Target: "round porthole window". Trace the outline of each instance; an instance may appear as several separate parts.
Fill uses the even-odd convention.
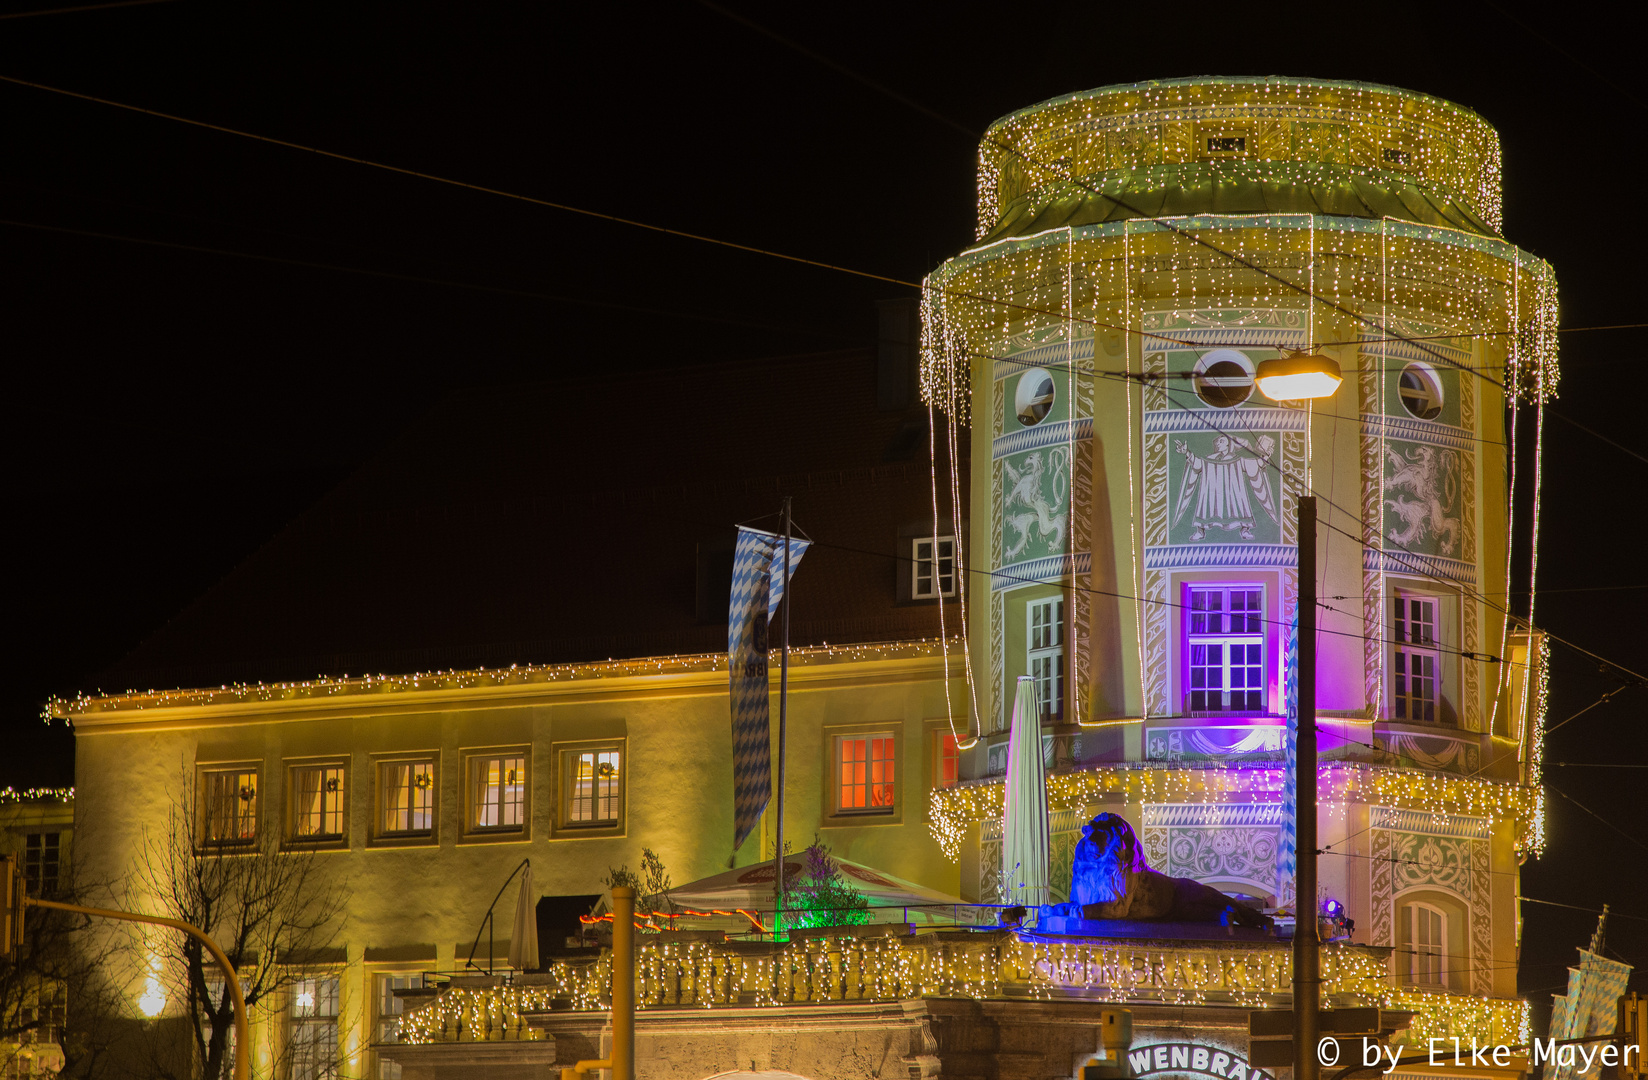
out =
[[[1046,370],[1037,368],[1026,371],[1019,377],[1014,400],[1015,413],[1020,423],[1026,426],[1033,426],[1045,418],[1054,404],[1056,392],[1054,379]]]
[[[1410,414],[1419,419],[1432,420],[1441,415],[1443,404],[1443,391],[1437,372],[1429,365],[1418,361],[1407,365],[1399,375],[1399,393],[1402,404]]]
[[[1209,405],[1219,408],[1230,408],[1241,404],[1248,399],[1254,388],[1254,365],[1245,354],[1233,349],[1216,349],[1199,358],[1194,370],[1193,383],[1199,397]]]

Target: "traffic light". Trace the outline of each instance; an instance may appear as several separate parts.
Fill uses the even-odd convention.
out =
[[[0,863],[0,958],[12,958],[21,946],[23,938],[25,879],[18,871],[17,857],[14,853],[5,856]]]

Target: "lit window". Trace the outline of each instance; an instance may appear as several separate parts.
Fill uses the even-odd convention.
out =
[[[414,989],[423,987],[423,976],[419,973],[380,973],[376,975],[377,996],[377,1019],[375,1044],[393,1044],[399,1041],[400,1018],[404,1009],[404,1001],[395,995],[396,990]],[[378,1066],[378,1080],[399,1080],[402,1074],[401,1065],[380,1058]]]
[[[1394,633],[1392,719],[1429,723],[1436,722],[1439,657],[1437,630],[1438,601],[1434,598],[1420,597],[1399,593],[1393,598],[1394,612],[1393,629]]]
[[[61,833],[27,833],[25,844],[24,866],[28,892],[32,896],[41,896],[56,892],[58,885],[61,852],[60,843]]]
[[[379,794],[379,833],[385,836],[410,835],[430,835],[434,824],[435,764],[432,760],[380,762],[378,768]]]
[[[913,558],[912,598],[927,598],[955,596],[955,537],[945,537],[912,540]]]
[[[1035,685],[1038,707],[1042,717],[1061,718],[1063,714],[1065,663],[1064,640],[1064,602],[1062,597],[1031,601],[1028,605],[1027,667]]]
[[[622,808],[622,753],[618,748],[565,751],[566,772],[564,807],[564,823],[580,827],[613,826],[618,824]]]
[[[1400,911],[1401,938],[1398,953],[1398,970],[1402,973],[1404,982],[1418,986],[1446,987],[1448,982],[1445,964],[1447,917],[1444,912],[1428,904],[1416,903],[1402,905]]]
[[[525,821],[526,761],[525,756],[475,756],[470,759],[470,811],[468,820],[470,828],[477,830],[523,830]]]
[[[203,837],[207,844],[232,844],[254,841],[257,834],[258,776],[255,769],[208,770],[204,775],[203,820]]]
[[[335,1080],[339,1074],[338,1035],[338,978],[300,978],[292,984],[290,1045],[292,1080]]]
[[[1225,712],[1263,713],[1265,706],[1265,676],[1263,619],[1263,590],[1256,585],[1191,587],[1187,624],[1186,707],[1192,713]]]
[[[292,837],[302,840],[340,840],[344,833],[346,800],[345,771],[341,765],[297,767],[291,771]]]
[[[836,738],[837,810],[844,813],[885,813],[893,811],[895,803],[895,740],[892,734],[873,734],[869,735],[841,736]]]
[[[959,779],[959,758],[958,739],[954,734],[947,732],[937,732],[934,737],[934,752],[933,771],[934,787],[946,789],[954,787]]]

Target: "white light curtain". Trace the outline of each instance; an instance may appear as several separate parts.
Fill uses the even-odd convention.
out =
[[[1019,676],[1011,721],[1006,777],[1003,839],[1002,902],[1023,905],[1031,909],[1051,902],[1049,891],[1049,829],[1039,707],[1034,678]]]
[[[508,953],[508,964],[519,971],[537,970],[540,962],[536,915],[537,896],[533,887],[533,872],[529,862],[522,871],[520,892],[517,899]]]

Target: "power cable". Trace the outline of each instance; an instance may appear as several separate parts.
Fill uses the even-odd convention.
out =
[[[77,13],[149,5],[161,3],[174,2],[174,0],[117,0],[117,2],[111,2],[58,8],[38,9],[29,11],[0,14],[0,20],[17,19],[38,16]]]
[[[168,241],[6,219],[0,219],[0,225],[126,243],[299,267],[516,297],[725,325],[740,326],[818,337],[835,336],[815,330],[676,310],[660,309],[526,290],[305,260]]]
[[[1626,832],[1557,787],[1553,784],[1547,784],[1552,790],[1636,846],[1648,852],[1648,844]]]
[[[1514,898],[1519,901],[1579,911],[1596,915],[1606,915],[1612,918],[1621,918],[1638,921],[1648,922],[1648,916],[1636,915],[1624,913],[1610,909],[1605,911],[1601,909],[1595,909],[1572,904],[1551,901],[1520,895]]]

